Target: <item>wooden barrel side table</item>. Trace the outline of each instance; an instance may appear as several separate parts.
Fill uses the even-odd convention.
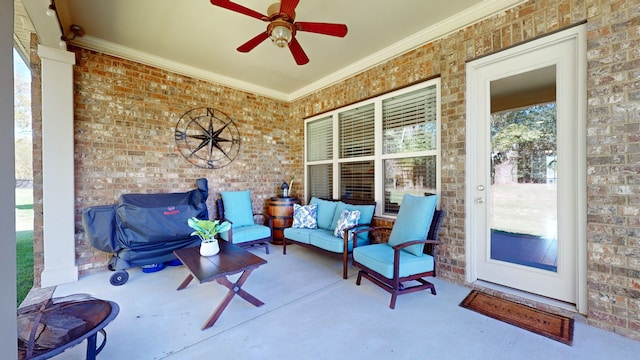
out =
[[[284,234],[284,229],[291,226],[293,221],[293,204],[298,203],[298,199],[293,197],[271,197],[268,202],[268,214],[272,217],[273,231],[273,243],[279,245],[283,244]]]

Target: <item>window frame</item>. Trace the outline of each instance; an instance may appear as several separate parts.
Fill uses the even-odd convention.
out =
[[[435,78],[362,101],[305,119],[304,124],[304,196],[308,203],[310,196],[308,168],[313,165],[328,164],[332,165],[332,198],[340,199],[340,164],[347,163],[373,161],[374,165],[374,199],[378,205],[375,211],[375,215],[381,217],[396,218],[396,213],[384,213],[385,187],[384,161],[390,159],[398,159],[435,156],[436,160],[436,187],[435,191],[438,196],[441,192],[441,85],[440,78]],[[435,117],[436,125],[436,147],[432,150],[387,154],[383,154],[383,118],[382,103],[387,99],[399,96],[424,88],[435,87],[436,105]],[[340,159],[340,151],[339,114],[372,104],[374,104],[374,155],[344,158]],[[333,121],[332,127],[333,131],[333,154],[331,159],[312,161],[308,161],[308,123],[315,121],[329,118],[330,116]]]

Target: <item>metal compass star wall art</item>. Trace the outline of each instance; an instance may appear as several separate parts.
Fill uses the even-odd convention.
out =
[[[179,151],[187,161],[196,166],[209,169],[217,169],[229,165],[238,155],[240,148],[240,134],[234,121],[222,111],[207,107],[192,108],[182,115],[175,126],[175,140]]]

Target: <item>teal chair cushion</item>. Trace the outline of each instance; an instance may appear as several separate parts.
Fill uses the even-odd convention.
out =
[[[436,207],[438,195],[424,196],[414,196],[409,194],[405,194],[402,201],[398,214],[389,238],[389,245],[394,246],[405,242],[426,239]],[[414,255],[419,256],[423,255],[424,243],[418,245],[414,245],[404,249],[406,251]]]
[[[221,196],[223,201],[224,211],[224,216],[232,223],[234,234],[237,228],[245,226],[254,225],[253,211],[251,202],[250,191],[246,190],[244,191],[239,191],[221,192]]]
[[[310,204],[317,204],[317,220],[318,228],[325,229],[331,229],[332,223],[333,218],[337,203],[334,201],[330,201],[319,199],[315,197],[311,197]]]
[[[394,251],[391,246],[385,243],[356,247],[353,251],[353,259],[357,262],[363,265],[389,279],[393,279],[393,269]],[[399,276],[403,277],[434,270],[434,260],[432,256],[425,254],[421,256],[416,256],[408,252],[400,251],[400,257]]]
[[[232,231],[233,243],[236,244],[240,244],[245,242],[257,240],[258,239],[267,238],[271,236],[271,231],[269,227],[262,225],[257,225],[252,225],[235,228],[234,226],[231,231]],[[220,237],[225,240],[228,240],[228,236],[229,232],[223,232],[225,233],[220,233]]]

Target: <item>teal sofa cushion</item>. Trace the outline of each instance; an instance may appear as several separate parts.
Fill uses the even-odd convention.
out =
[[[310,243],[310,235],[320,230],[318,229],[292,228],[285,228],[283,233],[285,238],[296,241],[301,243],[308,244]]]
[[[353,260],[365,266],[389,279],[393,279],[393,271],[394,251],[392,247],[384,243],[358,247],[353,250]],[[421,256],[417,256],[405,251],[400,251],[400,257],[399,276],[403,277],[434,270],[434,260],[431,255],[425,254]]]
[[[318,228],[325,229],[331,229],[331,223],[333,219],[336,206],[336,202],[319,199],[315,197],[311,197],[310,204],[316,204],[318,209],[317,210],[317,220]]]
[[[406,242],[426,239],[434,214],[438,197],[437,195],[425,196],[415,196],[405,193],[398,214],[389,238],[389,245],[394,246]],[[422,256],[425,244],[414,245],[404,249],[404,250],[417,256]]]
[[[244,191],[239,191],[221,192],[221,196],[223,201],[224,213],[225,218],[231,222],[235,233],[235,229],[244,226],[253,225],[255,224],[253,216],[252,206],[251,202],[250,191],[246,190]]]
[[[333,235],[332,230],[318,229],[314,232],[310,233],[309,240],[309,244],[328,251],[336,253],[343,253],[343,238],[339,238]],[[351,239],[348,243],[348,250],[349,252],[353,250],[353,242]],[[361,241],[358,237],[358,246],[362,245],[366,245],[366,243]]]
[[[267,238],[271,236],[271,229],[267,226],[254,224],[254,225],[245,226],[241,227],[232,227],[232,231],[231,229],[234,244],[237,244],[249,241],[253,241],[258,239]],[[220,233],[220,237],[225,240],[229,240],[228,239],[229,230],[228,232]]]

